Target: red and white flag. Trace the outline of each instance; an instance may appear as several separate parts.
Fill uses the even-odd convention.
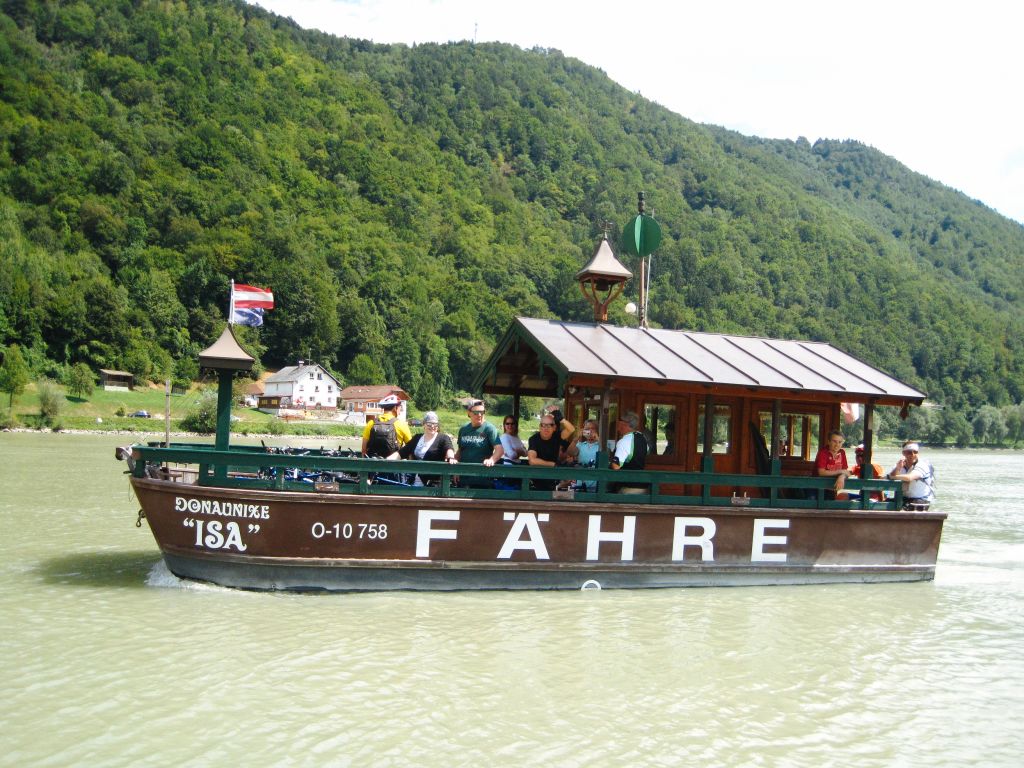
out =
[[[274,307],[273,294],[270,289],[256,287],[243,284],[236,284],[232,280],[229,315],[229,323],[260,327],[263,323],[263,311]]]

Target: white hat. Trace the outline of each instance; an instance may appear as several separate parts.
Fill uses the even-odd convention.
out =
[[[395,394],[391,394],[386,396],[379,401],[379,407],[386,408],[392,406],[396,406],[400,404],[400,400]]]

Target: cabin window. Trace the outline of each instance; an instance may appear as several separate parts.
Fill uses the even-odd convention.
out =
[[[789,458],[807,461],[812,460],[820,431],[821,418],[819,414],[782,411],[779,427],[779,443],[774,454],[782,458]],[[764,437],[766,446],[771,446],[772,411],[758,410],[761,432]]]
[[[649,440],[653,438],[653,444],[648,448],[651,454],[661,456],[675,456],[677,449],[676,435],[677,431],[677,408],[674,404],[656,403],[649,402],[644,404],[643,411],[643,416],[645,428]]]
[[[318,372],[317,375],[317,380],[322,380],[322,373]]]
[[[728,405],[715,405],[713,414],[712,453],[717,454],[729,454],[731,449],[730,437],[732,432],[732,407]],[[704,446],[705,407],[703,403],[698,408],[696,452],[702,455]]]
[[[309,378],[311,381],[314,377],[314,376],[313,372],[310,372],[309,374]]]

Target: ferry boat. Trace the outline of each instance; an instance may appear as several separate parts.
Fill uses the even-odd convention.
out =
[[[130,483],[140,503],[138,524],[146,520],[172,574],[243,589],[316,591],[623,588],[916,581],[933,579],[944,514],[932,509],[903,509],[900,483],[869,477],[847,480],[848,499],[835,499],[832,479],[812,476],[815,451],[853,403],[863,409],[864,466],[869,468],[876,406],[919,407],[925,394],[827,343],[620,326],[607,323],[607,308],[630,276],[604,239],[577,279],[596,310],[593,323],[516,318],[472,384],[476,393],[511,395],[517,416],[522,396],[558,402],[572,424],[593,418],[600,426],[601,450],[597,467],[485,466],[345,457],[331,451],[291,452],[229,444],[232,376],[255,362],[237,343],[230,326],[200,357],[200,365],[219,372],[218,423],[214,444],[137,444],[117,451],[130,464]],[[644,470],[607,469],[617,418],[629,410],[638,415],[650,450]],[[428,487],[386,481],[397,471],[436,477]],[[538,490],[531,480],[556,480],[596,490]],[[466,478],[484,478],[489,487],[464,487]],[[623,482],[641,488],[629,494],[614,492]]]

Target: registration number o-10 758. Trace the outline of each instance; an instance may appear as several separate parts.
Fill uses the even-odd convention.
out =
[[[316,539],[330,538],[341,539],[388,539],[388,524],[366,523],[335,523],[330,525],[317,521],[311,526],[311,534]]]

